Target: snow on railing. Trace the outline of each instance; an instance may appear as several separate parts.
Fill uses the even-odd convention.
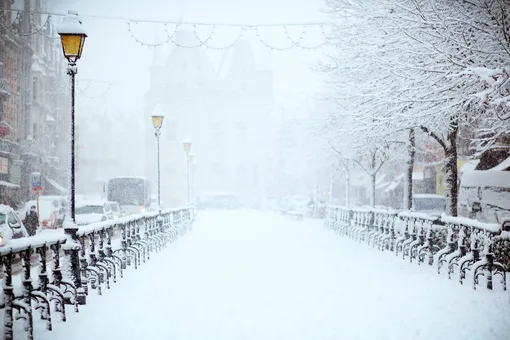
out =
[[[510,271],[510,219],[500,224],[485,223],[467,218],[446,216],[435,216],[417,212],[375,208],[330,206],[326,220],[326,226],[340,234],[361,242],[365,242],[382,251],[390,251],[411,262],[415,261],[419,264],[427,262],[431,267],[435,265],[438,273],[446,266],[449,279],[456,272],[462,285],[469,273],[475,290],[481,276],[485,276],[487,289],[493,290],[493,276],[501,276],[500,287],[506,291],[506,272]]]
[[[151,254],[172,242],[191,228],[194,217],[194,209],[190,207],[178,208],[125,217],[112,221],[106,221],[75,228],[65,229],[65,234],[57,232],[8,241],[4,246],[0,247],[0,258],[3,264],[2,278],[3,288],[0,298],[3,302],[0,306],[4,313],[3,339],[14,339],[14,324],[22,321],[23,327],[15,327],[25,331],[29,339],[34,339],[34,321],[40,319],[45,323],[46,329],[52,330],[52,312],[60,316],[62,321],[66,320],[66,306],[71,305],[76,313],[80,305],[86,304],[86,298],[90,291],[95,291],[101,296],[103,288],[110,289],[112,283],[116,283],[118,277],[123,278],[123,271],[129,267],[136,268],[150,258]],[[35,318],[37,309],[40,313],[40,318]],[[34,260],[38,263],[37,267],[33,265]],[[16,270],[16,266],[21,266],[21,270]],[[50,306],[55,306],[54,312]]]

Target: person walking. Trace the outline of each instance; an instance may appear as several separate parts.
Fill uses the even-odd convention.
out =
[[[33,236],[36,234],[39,224],[39,217],[37,213],[36,208],[35,206],[31,206],[29,212],[27,212],[25,219],[25,227],[29,235],[29,236]]]

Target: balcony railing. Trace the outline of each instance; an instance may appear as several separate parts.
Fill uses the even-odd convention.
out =
[[[0,78],[0,98],[2,98],[4,99],[10,96],[11,94],[10,89],[10,85],[6,78]]]

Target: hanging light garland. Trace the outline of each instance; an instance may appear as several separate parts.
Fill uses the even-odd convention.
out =
[[[153,48],[171,44],[177,47],[186,49],[205,48],[215,50],[221,50],[228,49],[234,46],[246,36],[248,32],[253,33],[257,40],[265,47],[273,51],[300,50],[304,51],[309,50],[317,50],[328,44],[328,36],[325,29],[331,25],[323,23],[289,23],[267,24],[256,24],[250,25],[223,23],[181,22],[135,19],[94,15],[87,16],[96,19],[122,21],[126,22],[127,26],[127,32],[134,42],[144,47]],[[12,12],[18,12],[11,25],[5,25],[6,20],[0,20],[0,29],[6,29],[20,36],[38,34],[50,39],[60,39],[56,36],[48,35],[48,29],[52,17],[64,16],[65,14],[44,12],[31,12],[31,31],[27,33],[20,33],[16,28],[22,23],[22,10],[11,9]],[[163,26],[164,38],[160,41],[149,43],[139,38],[135,32],[138,25],[143,23],[148,24],[158,24]],[[238,31],[234,39],[221,46],[215,46],[212,42],[218,28],[228,28],[234,28]],[[284,38],[287,42],[282,46],[275,46],[269,43],[262,37],[261,28],[271,28],[280,32],[272,36],[278,35]],[[193,33],[196,44],[186,45],[180,42],[175,39],[176,33],[181,30]],[[320,30],[321,41],[313,45],[306,45],[305,38],[311,30],[316,30]],[[42,26],[37,27],[34,18],[34,14],[48,15]],[[300,33],[297,38],[292,38],[289,32],[289,27],[301,27]],[[208,29],[209,33],[206,38],[201,38],[197,31],[197,27],[204,27]]]
[[[178,47],[190,49],[201,47],[216,50],[222,50],[230,48],[234,46],[245,37],[250,30],[259,42],[265,47],[274,51],[283,51],[296,49],[307,50],[314,50],[319,49],[327,43],[327,37],[324,24],[292,24],[270,25],[264,25],[242,26],[226,24],[222,25],[215,24],[193,23],[163,23],[165,33],[166,37],[163,41],[154,43],[148,43],[139,38],[132,28],[139,23],[136,21],[128,21],[128,32],[130,36],[135,42],[141,46],[150,47],[158,47],[168,44],[172,44]],[[235,38],[223,46],[215,46],[211,44],[218,27],[225,27],[234,28],[238,30]],[[269,43],[262,37],[261,28],[272,28],[281,31],[283,38],[288,42],[283,46],[275,46]],[[179,29],[193,33],[193,40],[197,41],[197,44],[191,45],[185,45],[175,40],[175,34]],[[304,42],[308,30],[320,28],[321,42],[315,45],[305,45]],[[289,26],[302,27],[297,39],[291,37],[289,30]],[[209,33],[205,39],[201,38],[196,29],[200,26],[209,28]],[[171,34],[169,28],[170,24],[175,26]]]

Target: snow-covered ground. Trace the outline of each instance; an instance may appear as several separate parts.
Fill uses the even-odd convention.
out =
[[[36,340],[72,339],[77,340],[93,339],[208,340],[334,340],[408,340],[413,339],[486,340],[508,340],[510,332],[510,304],[507,292],[479,290],[474,292],[470,285],[462,286],[456,281],[437,275],[433,268],[411,264],[389,253],[383,253],[343,238],[323,228],[321,221],[294,221],[268,213],[240,211],[236,212],[201,212],[193,230],[136,270],[129,269],[121,280],[102,296],[96,296],[93,291],[78,315],[69,310],[67,323],[55,322],[53,332],[47,332],[37,323]]]

